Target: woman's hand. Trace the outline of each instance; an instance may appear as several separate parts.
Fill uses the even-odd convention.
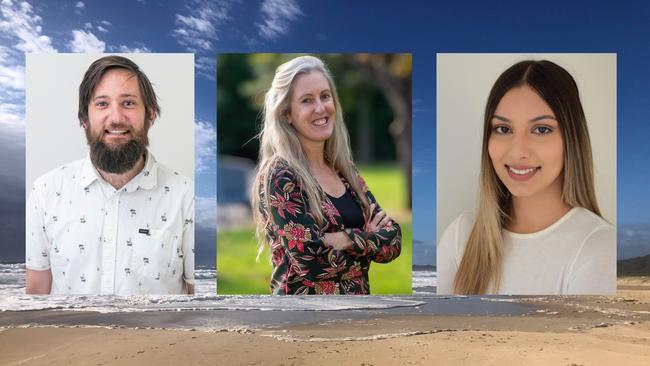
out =
[[[337,232],[335,233],[326,233],[323,238],[324,244],[329,247],[336,250],[346,250],[351,248],[353,243],[349,237],[343,232]]]
[[[382,210],[380,210],[375,213],[374,212],[376,205],[374,202],[370,206],[371,217],[366,222],[364,227],[364,231],[371,232],[375,232],[383,228],[392,224],[391,218]]]

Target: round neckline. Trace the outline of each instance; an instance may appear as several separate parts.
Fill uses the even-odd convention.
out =
[[[546,234],[554,230],[563,223],[567,221],[571,217],[581,208],[576,206],[575,206],[553,223],[547,227],[538,231],[531,233],[515,233],[503,228],[503,233],[513,238],[526,239],[530,239],[538,237]]]

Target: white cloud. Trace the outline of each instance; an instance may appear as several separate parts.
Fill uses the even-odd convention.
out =
[[[125,45],[121,45],[115,48],[120,52],[123,53],[151,53],[151,50],[146,46],[142,44],[138,46],[134,47],[130,47]]]
[[[194,52],[201,52],[213,50],[213,42],[219,40],[219,33],[224,23],[230,19],[229,13],[232,6],[232,2],[228,0],[219,0],[215,1],[194,1],[185,7],[186,14],[176,14],[175,19],[175,27],[173,34],[177,41],[188,50]]]
[[[196,68],[196,72],[200,75],[204,76],[208,79],[214,81],[216,80],[216,58],[213,56],[200,56],[196,58],[196,62],[195,66]]]
[[[77,30],[72,31],[73,38],[68,45],[69,49],[73,52],[80,53],[102,53],[106,48],[106,44],[102,41],[97,38],[93,33],[89,31]]]
[[[80,1],[78,1],[75,5],[75,10],[74,12],[78,15],[82,15],[82,12],[85,7],[85,6],[84,2]]]
[[[0,44],[0,100],[0,127],[3,127],[3,134],[5,138],[24,143],[24,124],[25,60],[24,53],[37,53],[58,52],[52,45],[51,38],[43,34],[42,19],[39,15],[35,14],[32,6],[26,2],[16,2],[9,0],[1,0],[0,5],[0,39],[4,45]]]
[[[85,28],[88,29],[92,29],[93,27],[92,23],[90,22],[86,22],[84,25]]]
[[[29,3],[25,2],[18,4],[10,0],[3,0],[0,6],[0,11],[4,17],[0,22],[1,37],[18,41],[13,45],[17,50],[27,53],[36,53],[57,52],[52,46],[51,38],[42,34],[42,18],[33,13],[33,8]]]
[[[106,26],[112,26],[112,23],[106,20],[101,20],[100,23]]]
[[[196,121],[195,126],[195,149],[196,153],[195,162],[195,170],[198,172],[215,170],[216,162],[216,131],[213,125],[208,122],[202,121]]]
[[[303,14],[298,4],[293,0],[264,0],[261,7],[261,11],[263,19],[262,23],[256,23],[259,35],[264,38],[271,40],[288,33],[290,23]]]
[[[195,222],[196,226],[200,226],[206,228],[214,228],[216,231],[216,197],[205,197],[197,196],[195,199]]]
[[[100,32],[107,33],[108,31],[109,30],[100,25],[98,25],[97,28]]]

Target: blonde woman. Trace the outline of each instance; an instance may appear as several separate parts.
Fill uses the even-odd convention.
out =
[[[261,253],[265,244],[270,245],[273,267],[270,287],[273,294],[369,294],[368,273],[371,261],[383,263],[391,261],[399,256],[401,248],[401,232],[399,226],[382,211],[352,163],[348,136],[335,86],[328,70],[320,59],[310,56],[300,56],[279,66],[265,98],[263,127],[259,135],[260,141],[259,163],[253,188],[252,203]]]
[[[480,181],[479,205],[475,214],[465,213],[452,222],[443,235],[438,248],[438,294],[606,294],[616,292],[616,262],[615,229],[601,217],[595,197],[591,148],[587,126],[576,83],[566,70],[549,61],[523,61],[512,66],[499,77],[492,88],[485,108]]]

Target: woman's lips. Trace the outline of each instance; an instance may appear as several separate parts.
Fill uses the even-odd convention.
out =
[[[519,166],[515,166],[505,165],[509,176],[513,179],[519,181],[525,181],[529,179],[536,174],[536,172],[542,167]]]
[[[327,125],[329,118],[327,117],[322,117],[324,118],[317,119],[313,121],[312,122],[313,125],[318,126],[323,126]]]

